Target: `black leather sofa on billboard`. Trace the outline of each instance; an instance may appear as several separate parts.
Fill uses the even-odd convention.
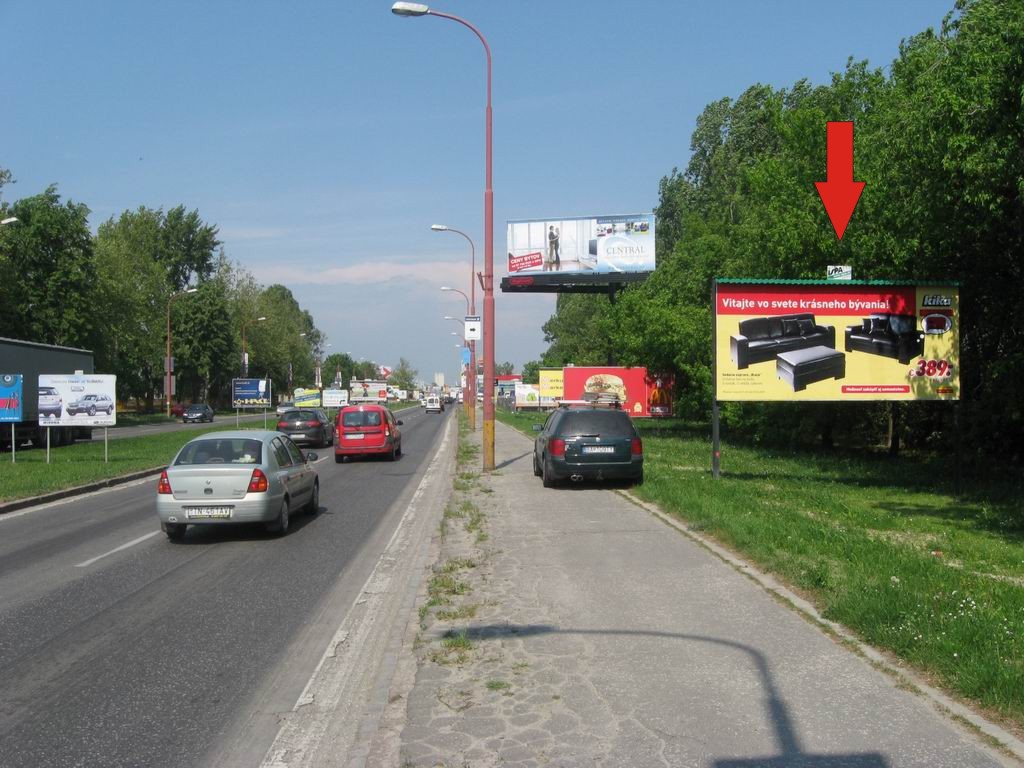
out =
[[[894,358],[902,364],[907,364],[914,358],[922,355],[924,351],[924,333],[917,329],[916,317],[912,315],[878,313],[862,319],[860,325],[847,326],[845,330],[845,350],[849,352],[856,351]]]
[[[816,324],[814,315],[810,313],[747,319],[739,322],[739,333],[730,337],[730,357],[739,369],[744,369],[752,364],[776,360],[777,354],[816,346],[835,347],[835,327]]]

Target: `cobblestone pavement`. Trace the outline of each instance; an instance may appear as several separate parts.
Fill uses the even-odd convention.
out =
[[[865,768],[905,766],[989,766],[1014,764],[978,743],[931,708],[768,595],[748,579],[614,491],[598,487],[545,489],[531,471],[530,442],[499,424],[498,472],[479,478],[477,456],[461,465],[438,544],[438,553],[410,645],[417,663],[411,690],[392,692],[393,749],[373,752],[368,764],[451,768],[503,766],[705,766],[712,768],[797,766]]]

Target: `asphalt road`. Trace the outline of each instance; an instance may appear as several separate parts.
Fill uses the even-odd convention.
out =
[[[0,766],[189,766],[257,763],[276,736],[276,727],[254,709],[289,711],[316,667],[344,611],[352,605],[394,531],[429,462],[450,411],[438,417],[416,408],[401,412],[404,455],[395,463],[378,460],[335,463],[329,449],[320,452],[321,511],[316,517],[296,516],[286,538],[273,538],[257,527],[191,528],[182,544],[171,544],[157,529],[152,480],[0,517]]]

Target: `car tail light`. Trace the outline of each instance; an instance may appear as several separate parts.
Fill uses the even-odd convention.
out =
[[[632,456],[642,456],[643,453],[642,440],[638,437],[632,439],[631,444],[631,452]]]
[[[316,420],[311,420],[306,423],[306,426],[311,427],[318,427],[320,423]]]
[[[565,454],[566,444],[564,439],[558,438],[554,438],[550,440],[549,447],[549,453],[553,456],[564,456]]]
[[[160,477],[158,487],[158,494],[172,494],[172,491],[166,471],[163,471]]]
[[[285,421],[279,421],[277,425],[278,429],[288,428],[288,423]]]
[[[254,468],[247,491],[248,492],[264,492],[268,491],[269,484],[266,475],[258,468]]]

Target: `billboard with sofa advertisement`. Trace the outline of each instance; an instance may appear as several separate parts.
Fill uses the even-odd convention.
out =
[[[655,270],[655,215],[650,213],[571,218],[516,220],[507,222],[508,275],[546,273],[571,273],[610,274],[629,272],[647,273]]]
[[[272,385],[270,379],[232,379],[232,407],[236,409],[254,408],[259,409],[269,409],[272,405]]]
[[[846,281],[842,282],[719,280],[715,283],[715,397],[722,401],[784,401],[959,400],[959,292],[956,283],[889,283],[881,281]]]
[[[116,422],[116,375],[74,374],[68,375],[40,374],[38,378],[39,398],[39,422],[41,426],[114,426]]]

